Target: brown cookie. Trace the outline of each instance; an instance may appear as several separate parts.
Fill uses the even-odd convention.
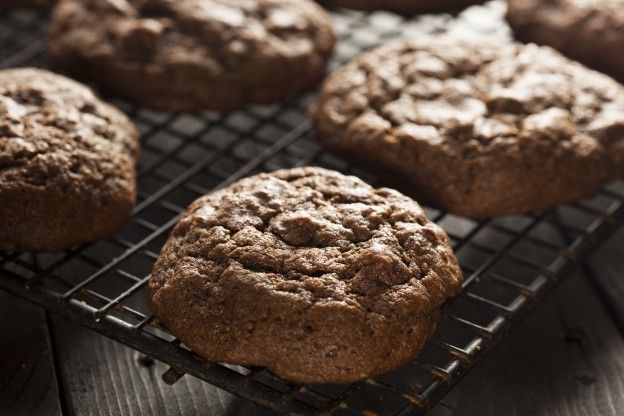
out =
[[[330,6],[369,11],[374,10],[387,10],[406,15],[411,15],[424,13],[453,12],[469,6],[473,4],[482,3],[484,0],[326,0],[321,2]]]
[[[211,361],[266,367],[280,377],[303,383],[351,382],[392,370],[415,358],[437,323],[442,303],[460,289],[461,273],[445,232],[427,219],[417,203],[393,190],[372,188],[357,178],[318,168],[298,168],[250,177],[195,201],[173,231],[156,264],[149,284],[151,309],[160,322],[198,354]]]
[[[564,0],[508,0],[507,19],[518,38],[523,41],[547,45],[555,48],[564,54],[589,66],[606,72],[620,80],[624,80],[624,3],[620,0],[598,0],[586,1]]]
[[[624,88],[611,79],[569,60],[550,48],[533,45],[495,44],[482,41],[443,37],[392,43],[362,55],[329,77],[311,111],[319,138],[325,145],[349,158],[409,183],[410,192],[444,210],[472,217],[482,217],[547,210],[560,203],[569,202],[596,192],[603,184],[624,174]]]
[[[0,71],[0,251],[56,251],[101,238],[112,233],[121,225],[134,205],[136,192],[134,167],[139,147],[137,132],[126,116],[116,109],[96,98],[88,88],[64,77],[40,69],[25,68]]]
[[[207,109],[225,111],[237,109],[251,102],[269,102],[283,99],[314,85],[324,73],[334,42],[330,19],[320,6],[309,0],[62,0],[53,13],[48,55],[58,67],[82,79],[95,83],[108,93],[155,109],[189,111]]]

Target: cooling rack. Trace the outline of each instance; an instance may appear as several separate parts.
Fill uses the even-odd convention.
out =
[[[158,324],[147,309],[145,288],[154,260],[183,209],[194,199],[235,180],[257,172],[304,165],[318,165],[357,175],[374,184],[377,179],[324,151],[316,141],[306,113],[312,92],[279,104],[249,107],[242,111],[224,115],[212,113],[157,113],[114,102],[131,116],[142,133],[142,154],[138,170],[139,202],[125,226],[114,237],[55,254],[0,253],[0,287],[171,366],[162,377],[171,385],[186,373],[282,414],[333,414],[337,415],[376,414],[405,415],[422,414],[437,403],[445,407],[444,395],[566,277],[614,231],[624,216],[624,181],[613,182],[593,198],[543,214],[504,217],[477,222],[427,208],[427,213],[450,234],[465,276],[462,294],[446,305],[439,327],[417,360],[390,374],[350,385],[296,385],[280,379],[261,368],[250,368],[203,362]],[[392,39],[455,31],[467,36],[509,37],[509,31],[503,22],[504,5],[498,1],[471,8],[455,17],[448,15],[424,16],[408,20],[388,13],[362,13],[342,11],[333,14],[339,42],[332,68],[368,48]],[[0,67],[47,66],[44,54],[46,12],[0,11]]]

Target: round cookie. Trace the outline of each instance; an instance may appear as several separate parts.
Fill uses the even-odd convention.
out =
[[[361,55],[328,78],[311,110],[319,139],[328,147],[357,162],[363,163],[408,184],[410,191],[432,205],[451,212],[477,218],[508,214],[547,210],[558,204],[572,201],[595,193],[603,184],[624,174],[624,88],[610,78],[569,60],[548,47],[438,37],[429,39],[395,42]]]
[[[283,99],[312,86],[322,77],[334,43],[330,17],[317,4],[308,0],[62,0],[53,13],[48,51],[51,59],[59,68],[81,79],[97,84],[106,92],[138,104],[162,110],[191,111],[206,109],[224,111],[236,110],[251,102],[269,102]]]
[[[507,19],[516,35],[522,41],[533,42],[554,47],[564,54],[585,64],[606,72],[620,80],[624,80],[624,3],[620,0],[552,0],[548,1],[536,0],[508,0]]]
[[[104,237],[116,231],[134,206],[136,193],[135,178],[135,160],[139,150],[138,133],[126,116],[116,109],[96,98],[88,88],[64,77],[40,69],[25,68],[0,71],[0,251],[57,251]]]
[[[247,178],[195,201],[175,228],[157,260],[149,286],[150,307],[158,320],[191,349],[210,361],[266,367],[278,376],[299,383],[351,382],[392,370],[415,358],[437,323],[442,303],[460,290],[462,277],[447,236],[441,228],[429,221],[417,203],[393,190],[372,188],[357,178],[318,168],[296,168]]]
[[[465,8],[473,4],[482,3],[484,0],[326,0],[321,2],[336,7],[341,7],[359,10],[371,11],[374,10],[387,10],[406,15],[411,15],[425,13],[452,12]]]

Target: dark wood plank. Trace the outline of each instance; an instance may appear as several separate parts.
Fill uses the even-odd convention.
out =
[[[192,415],[218,416],[223,415],[268,415],[268,413],[223,391],[189,376],[185,376],[173,386],[166,385],[161,379],[161,374],[167,369],[163,364],[147,361],[134,351],[99,335],[58,318],[52,320],[52,332],[55,343],[58,347],[58,365],[61,370],[67,401],[68,410],[71,415],[105,416],[120,415],[128,416],[151,415],[167,416]]]
[[[615,236],[597,253],[592,258],[589,264],[588,271],[591,278],[592,282],[606,304],[609,310],[620,329],[624,334],[624,228]]]
[[[522,415],[572,416],[581,415],[621,415],[624,410],[624,341],[608,315],[603,305],[585,276],[578,274],[562,286],[555,295],[532,316],[507,340],[473,372],[463,382],[451,398],[454,402],[455,416]]]
[[[1,291],[0,294],[0,414],[15,416],[30,416],[34,415],[55,416],[62,415],[56,379],[53,356],[49,337],[45,312],[40,309]]]

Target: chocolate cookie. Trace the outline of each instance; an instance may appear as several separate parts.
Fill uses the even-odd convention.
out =
[[[624,174],[624,88],[611,79],[569,60],[550,48],[507,43],[497,44],[480,41],[464,41],[449,37],[396,42],[364,54],[340,69],[327,80],[311,111],[319,138],[324,144],[351,159],[378,168],[382,172],[408,183],[415,195],[444,210],[472,217],[487,217],[495,215],[547,210],[560,203],[569,202],[596,192],[603,184]]]
[[[111,234],[120,226],[134,205],[136,192],[134,167],[139,147],[137,132],[129,120],[119,111],[96,98],[88,88],[64,77],[39,69],[26,68],[0,71],[0,251],[58,251]]]
[[[321,2],[328,5],[366,11],[382,9],[406,15],[410,15],[424,13],[451,12],[459,10],[473,4],[482,3],[484,0],[326,0]]]
[[[225,111],[237,109],[251,102],[269,102],[286,98],[315,84],[323,74],[334,43],[330,19],[320,6],[309,0],[62,0],[53,13],[48,54],[58,67],[80,78],[97,84],[106,92],[139,104],[163,110],[191,111],[205,109]]]
[[[198,354],[211,361],[263,366],[285,379],[305,383],[351,382],[394,369],[413,359],[436,326],[442,303],[460,289],[461,273],[445,232],[427,219],[417,203],[393,190],[372,188],[357,178],[318,168],[298,168],[250,177],[195,201],[173,231],[156,264],[149,284],[151,309],[160,322]]]
[[[508,0],[507,19],[518,38],[524,41],[552,46],[564,54],[589,66],[606,72],[620,80],[624,80],[624,3],[620,0],[598,0],[588,1],[566,0]]]

